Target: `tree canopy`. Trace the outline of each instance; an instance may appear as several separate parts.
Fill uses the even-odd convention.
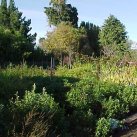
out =
[[[44,43],[45,47],[45,51],[51,52],[55,54],[61,53],[65,52],[63,53],[69,53],[71,51],[76,51],[78,50],[79,42],[78,42],[79,40],[82,36],[83,35],[81,30],[73,27],[71,24],[67,24],[63,22],[57,26],[58,27],[54,29],[53,32],[48,33],[47,38],[46,38]]]
[[[51,0],[50,5],[50,7],[45,7],[45,12],[48,17],[49,23],[51,25],[57,26],[59,23],[64,22],[71,22],[72,25],[76,27],[78,26],[78,14],[77,9],[70,4],[66,4],[66,1],[62,0]]]
[[[81,42],[81,50],[84,50],[84,47],[85,45],[89,46],[86,48],[90,48],[87,50],[85,49],[87,51],[84,51],[85,54],[92,55],[94,54],[94,56],[99,56],[100,54],[100,49],[98,39],[99,32],[100,30],[99,26],[95,25],[92,23],[82,21],[80,25],[80,29],[82,26],[85,30],[86,34],[86,40],[82,41]]]
[[[1,34],[0,41],[0,57],[2,61],[20,61],[23,59],[28,58],[31,53],[33,52],[35,43],[36,35],[36,33],[32,35],[30,32],[31,28],[30,26],[31,22],[31,20],[26,20],[26,18],[21,16],[23,15],[22,14],[15,5],[15,4],[14,0],[10,0],[9,6],[7,6],[7,0],[2,0],[0,6],[0,36]]]
[[[99,34],[99,39],[100,43],[103,47],[106,46],[110,46],[114,45],[116,46],[115,48],[120,51],[124,51],[128,48],[126,47],[127,37],[127,33],[125,29],[125,27],[114,15],[110,15],[108,18],[108,19],[105,20],[104,25],[103,25]]]

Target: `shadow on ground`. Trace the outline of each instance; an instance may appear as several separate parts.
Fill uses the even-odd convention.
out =
[[[72,77],[65,77],[51,76],[53,77],[48,76],[44,77],[40,76],[29,77],[25,76],[21,78],[22,77],[16,76],[8,76],[0,75],[0,103],[5,103],[10,99],[15,96],[15,95],[18,91],[18,93],[21,98],[24,94],[26,90],[32,91],[31,90],[34,83],[36,84],[36,92],[41,93],[44,86],[45,88],[47,93],[53,96],[56,102],[58,102],[61,106],[65,100],[65,96],[68,91],[70,90],[70,86],[68,86],[65,84],[66,82],[71,84],[79,81],[80,80]]]

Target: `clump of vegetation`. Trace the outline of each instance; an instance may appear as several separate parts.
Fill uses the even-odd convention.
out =
[[[68,123],[64,116],[64,110],[58,106],[60,105],[54,101],[54,98],[47,94],[47,92],[43,89],[43,93],[36,93],[35,85],[34,85],[32,90],[30,91],[26,91],[24,96],[21,100],[17,93],[16,97],[9,100],[9,104],[5,105],[4,110],[2,108],[3,114],[0,115],[2,115],[1,124],[3,127],[5,131],[5,136],[16,136],[14,135],[32,137],[32,135],[36,136],[40,135],[41,136],[46,136],[44,135],[51,136],[55,136],[59,135],[63,136],[67,136],[67,129]]]
[[[102,118],[100,119],[99,119],[97,123],[97,127],[95,136],[98,137],[104,137],[108,136],[108,134],[110,130],[110,123],[108,119]]]
[[[6,79],[1,80],[1,92],[3,88],[3,92],[1,94],[1,107],[0,111],[1,115],[1,128],[6,134],[7,128],[3,128],[9,125],[12,127],[13,124],[16,124],[17,134],[21,132],[22,122],[31,110],[34,109],[36,113],[43,114],[47,119],[49,115],[53,115],[52,120],[50,118],[50,127],[55,128],[53,127],[58,125],[57,132],[58,135],[70,133],[73,136],[81,136],[85,135],[88,136],[102,134],[109,134],[110,130],[106,128],[106,132],[105,130],[104,133],[99,133],[100,131],[98,125],[99,120],[103,118],[108,119],[116,119],[121,120],[131,113],[133,113],[136,111],[137,97],[137,86],[133,79],[136,77],[136,70],[134,66],[126,67],[118,67],[108,63],[106,64],[100,60],[100,72],[97,72],[96,60],[90,64],[78,64],[74,65],[73,69],[68,69],[64,67],[58,67],[54,76],[49,76],[46,70],[36,67],[30,68],[25,65],[23,66],[11,66],[1,71],[1,79],[5,77]],[[13,86],[12,82],[16,81],[16,82],[17,84],[16,77],[20,79],[27,77],[26,82],[24,81],[23,87],[24,91],[16,93],[18,91],[22,90],[22,84],[18,85],[18,90],[14,90],[17,86]],[[35,87],[31,92],[29,91],[24,92],[30,85],[30,89],[33,81],[37,86],[36,90]],[[129,75],[131,79],[129,83],[126,80],[128,75]],[[7,80],[9,85],[4,87],[4,82],[6,86]],[[43,90],[47,91],[42,93],[39,91],[43,89]],[[12,121],[13,115],[17,119]],[[109,82],[107,81],[105,75],[108,76]],[[6,121],[2,121],[5,119],[5,115],[7,115]],[[100,78],[98,79],[97,73],[99,73]],[[125,82],[121,80],[121,75],[123,76],[122,78]],[[15,120],[18,123],[12,122]],[[62,123],[64,128],[62,130]],[[128,74],[126,72],[128,68]],[[126,73],[126,75],[122,74]],[[7,97],[8,91],[9,93]]]

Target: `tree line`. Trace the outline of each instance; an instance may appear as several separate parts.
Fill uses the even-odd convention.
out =
[[[0,9],[0,59],[1,57],[0,63],[9,62],[20,62],[25,60],[30,62],[35,61],[39,61],[48,57],[49,54],[53,55],[58,58],[64,55],[72,56],[73,53],[78,53],[90,56],[97,57],[104,55],[109,55],[109,57],[112,53],[117,52],[123,53],[129,49],[127,42],[127,33],[124,26],[114,15],[110,15],[105,21],[103,26],[100,27],[92,23],[83,21],[78,25],[78,13],[77,8],[72,6],[72,5],[67,3],[67,1],[63,0],[51,0],[48,7],[45,7],[45,14],[47,15],[49,24],[55,27],[52,31],[47,33],[47,38],[42,38],[38,41],[40,42],[39,47],[35,48],[36,44],[35,42],[36,38],[36,34],[31,34],[30,32],[32,28],[30,27],[31,23],[31,19],[27,20],[26,17],[23,17],[22,14],[15,5],[14,0],[10,0],[8,5],[6,0],[1,0]]]
[[[0,9],[0,63],[1,65],[7,63],[11,62],[14,63],[19,63],[25,61],[25,60],[33,62],[31,61],[35,60],[38,61],[45,57],[45,55],[43,51],[39,48],[35,48],[36,44],[36,42],[35,44],[37,34],[31,34],[31,32],[30,32],[32,28],[30,25],[31,25],[31,21],[29,18],[27,21],[26,17],[24,17],[22,16],[22,12],[19,11],[15,4],[14,0],[10,0],[8,4],[7,1],[8,0],[1,0]]]
[[[65,51],[65,54],[68,50],[68,47],[71,52],[77,52],[86,55],[95,57],[104,56],[122,55],[129,51],[129,47],[126,29],[124,25],[113,15],[110,15],[105,21],[102,27],[100,27],[92,23],[83,21],[78,25],[78,13],[77,8],[72,6],[71,4],[67,4],[66,0],[51,0],[50,5],[49,7],[45,7],[45,12],[48,18],[49,23],[51,26],[55,26],[55,29],[51,32],[47,34],[47,39],[43,40],[43,44],[42,48],[43,48],[48,51],[49,49],[51,53],[53,53],[59,50],[64,53]],[[71,38],[71,42],[66,40],[70,40]],[[62,46],[66,48],[62,49]],[[71,30],[66,28],[71,28]],[[60,41],[63,40],[64,38],[64,41]]]

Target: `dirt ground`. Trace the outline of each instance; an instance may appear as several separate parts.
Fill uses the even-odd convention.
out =
[[[134,125],[134,126],[127,130],[128,131],[123,131],[115,133],[116,134],[112,137],[137,137],[137,125]]]

